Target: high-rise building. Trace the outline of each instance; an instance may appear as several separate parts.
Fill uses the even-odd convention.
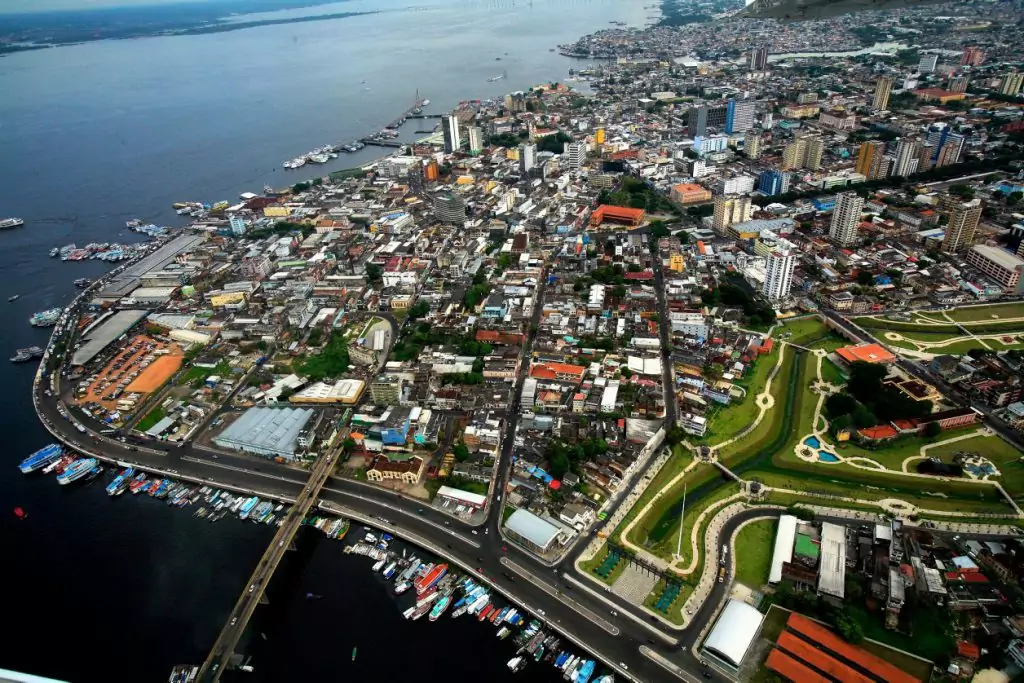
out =
[[[919,144],[919,149],[917,171],[919,173],[931,170],[934,166],[936,156],[933,144],[926,141]]]
[[[399,405],[401,401],[403,382],[402,377],[397,375],[380,375],[371,382],[370,387],[371,400],[375,405],[382,406],[395,406]]]
[[[795,168],[807,168],[815,171],[820,168],[824,146],[820,135],[807,134],[799,136],[784,148],[782,170],[787,170]]]
[[[918,66],[918,70],[921,74],[934,72],[937,65],[938,55],[936,54],[925,54],[920,57],[920,60]]]
[[[460,197],[450,194],[446,194],[435,197],[434,204],[434,209],[435,217],[441,222],[450,224],[463,225],[466,219],[466,205],[464,200]]]
[[[836,197],[836,204],[831,221],[829,235],[832,240],[841,246],[850,245],[856,241],[858,228],[865,200],[854,191],[839,193]]]
[[[956,93],[965,93],[969,85],[969,77],[961,75],[959,76],[954,76],[950,78],[947,84],[947,90]]]
[[[457,117],[452,114],[444,114],[442,117],[442,125],[444,140],[444,152],[451,153],[459,149],[460,143],[460,136],[459,123]]]
[[[999,86],[999,92],[1004,95],[1015,96],[1019,94],[1024,84],[1024,72],[1012,72],[1006,74],[1001,78]]]
[[[942,166],[957,162],[965,142],[964,136],[954,132],[949,124],[939,122],[931,125],[926,135],[926,142],[933,144],[936,166]],[[951,159],[942,164],[940,158],[944,154]],[[951,145],[950,150],[944,152],[943,150],[947,144]]]
[[[771,129],[773,125],[773,113],[769,111],[764,114],[762,118],[761,125],[763,129],[767,131]]]
[[[471,154],[478,154],[483,148],[483,132],[481,128],[477,126],[471,126],[469,129],[468,138],[469,150]]]
[[[746,131],[754,127],[755,120],[754,119],[756,104],[754,100],[742,100],[730,99],[727,104],[726,109],[726,114],[725,131],[730,134],[742,132]]]
[[[726,121],[726,106],[717,106],[713,107],[706,105],[700,105],[690,109],[688,115],[688,128],[690,137],[702,136],[706,135],[709,127],[717,129],[724,128]]]
[[[759,177],[758,191],[767,196],[774,196],[788,192],[789,186],[789,174],[783,171],[768,170],[761,173]]]
[[[935,161],[934,166],[937,167],[945,166],[954,164],[958,162],[962,141],[958,142],[954,140],[949,140],[941,147],[935,156]]]
[[[874,97],[872,106],[874,110],[885,110],[887,109],[894,82],[893,78],[886,76],[882,76],[876,81]]]
[[[962,55],[960,63],[961,65],[970,66],[979,66],[984,63],[986,56],[985,51],[977,47],[971,46],[964,49]]]
[[[765,280],[762,287],[762,294],[771,301],[777,301],[785,298],[789,295],[797,256],[795,245],[786,240],[780,239],[767,257]]]
[[[755,160],[759,158],[761,154],[762,140],[761,136],[754,129],[746,132],[744,139],[744,151],[747,157],[752,160]]]
[[[714,198],[713,229],[721,236],[726,236],[728,227],[735,223],[740,223],[749,220],[752,212],[750,197],[733,197],[719,196]]]
[[[587,147],[586,142],[570,142],[564,144],[563,153],[567,167],[572,170],[579,170],[583,165],[586,157]]]
[[[951,209],[945,235],[940,250],[947,253],[957,253],[962,251],[973,244],[975,234],[982,212],[981,200],[976,198],[966,202],[956,202]]]
[[[761,71],[766,68],[767,62],[768,50],[766,46],[752,48],[750,55],[749,64],[750,69],[756,71]]]
[[[536,166],[536,145],[531,143],[526,143],[520,146],[520,168],[523,173],[528,173]]]
[[[858,156],[855,171],[863,175],[868,179],[876,179],[881,177],[880,172],[885,149],[885,143],[877,140],[872,140],[862,143],[858,151]]]
[[[920,144],[918,140],[908,137],[903,137],[898,142],[894,165],[891,172],[892,176],[906,177],[911,175],[917,171],[918,162],[920,150]]]

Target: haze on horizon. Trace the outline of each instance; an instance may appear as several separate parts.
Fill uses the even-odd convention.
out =
[[[206,2],[216,2],[220,0],[7,0],[0,3],[0,14],[9,14],[32,13],[55,11],[107,9],[122,7],[133,7]]]

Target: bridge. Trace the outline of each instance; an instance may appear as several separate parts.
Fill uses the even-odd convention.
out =
[[[265,590],[285,553],[290,547],[302,521],[315,503],[333,468],[335,453],[331,452],[318,460],[306,484],[287,513],[275,536],[265,552],[229,616],[229,620],[215,642],[196,679],[200,683],[216,683],[232,658],[236,647],[257,605],[265,601]]]

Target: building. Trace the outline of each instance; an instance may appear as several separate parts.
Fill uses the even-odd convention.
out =
[[[759,177],[758,191],[767,196],[774,196],[788,192],[790,176],[787,172],[770,170],[762,172]]]
[[[1000,94],[1012,96],[1018,95],[1024,85],[1024,72],[1012,72],[1004,75],[1000,80],[999,89]]]
[[[381,406],[385,406],[400,405],[402,396],[403,380],[399,375],[380,375],[370,383],[370,393],[372,402],[376,405]]]
[[[743,100],[730,99],[727,104],[726,109],[726,114],[725,131],[730,134],[744,132],[754,127],[755,119],[756,101],[747,99]]]
[[[823,522],[821,530],[820,555],[818,585],[818,592],[840,600],[844,599],[845,589],[846,553],[847,548],[845,527],[828,522]]]
[[[692,183],[682,183],[673,186],[671,190],[671,199],[681,204],[691,204],[708,201],[712,199],[712,193],[701,185]]]
[[[646,215],[644,210],[610,205],[600,205],[597,209],[593,211],[590,217],[590,225],[593,227],[599,226],[604,222],[613,222],[636,227],[642,223]]]
[[[947,90],[956,93],[965,93],[969,85],[970,80],[967,76],[962,75],[951,77],[947,83]]]
[[[822,127],[841,132],[855,130],[857,126],[857,121],[856,117],[853,113],[840,110],[832,110],[834,111],[822,112],[819,116],[818,124]]]
[[[751,201],[749,197],[732,197],[718,196],[714,200],[713,227],[716,233],[723,237],[728,235],[727,228],[732,225],[750,220],[752,212]]]
[[[836,197],[836,205],[833,211],[829,234],[830,238],[838,244],[844,246],[854,243],[857,238],[857,231],[864,203],[864,199],[855,192],[840,192]]]
[[[810,103],[788,103],[781,108],[781,113],[784,117],[796,119],[810,118],[816,116],[820,113],[820,106],[816,103],[812,102]]]
[[[824,148],[821,137],[813,134],[805,134],[798,137],[784,148],[782,169],[806,168],[812,170],[818,170],[821,166],[821,160]]]
[[[934,155],[933,160],[936,167],[952,164],[957,162],[965,142],[965,137],[958,133],[954,132],[949,124],[939,122],[931,125],[926,135],[926,142],[932,146]]]
[[[764,617],[757,609],[736,599],[730,599],[722,611],[701,647],[701,652],[714,658],[733,671],[738,670],[747,652],[756,640],[761,628]]]
[[[971,248],[966,257],[967,263],[1001,285],[1006,293],[1020,294],[1024,293],[1024,259],[1000,248],[986,245],[976,245]]]
[[[723,134],[718,134],[709,136],[695,136],[692,149],[698,154],[702,156],[725,151],[728,147],[728,136]]]
[[[542,518],[524,509],[516,509],[504,523],[506,533],[531,550],[543,554],[550,550],[558,536],[560,531],[558,527]]]
[[[767,64],[768,50],[767,46],[763,46],[753,48],[750,53],[749,64],[750,69],[754,71],[761,71],[765,70]]]
[[[937,64],[938,56],[937,54],[923,54],[920,58],[918,66],[918,72],[923,73],[921,74],[934,72]]]
[[[872,108],[877,111],[887,110],[889,101],[893,87],[894,82],[893,78],[886,76],[882,76],[876,82]]]
[[[466,218],[466,206],[465,202],[461,197],[450,194],[446,194],[435,197],[434,204],[434,210],[435,216],[440,222],[458,225],[464,225]]]
[[[414,485],[419,481],[425,462],[418,456],[400,460],[392,460],[382,455],[374,458],[370,465],[366,469],[367,480],[378,483],[388,480],[395,480],[410,485]]]
[[[896,361],[896,356],[877,343],[863,343],[865,344],[853,345],[839,348],[835,352],[837,358],[845,364],[851,364],[857,361],[878,364],[889,365]]]
[[[986,58],[986,54],[984,50],[978,47],[970,46],[963,50],[960,64],[964,66],[979,66],[983,64]]]
[[[788,514],[780,515],[777,526],[772,558],[770,566],[768,582],[772,584],[779,583],[782,579],[783,564],[788,563],[792,561],[798,521],[796,517]]]
[[[894,164],[889,175],[900,177],[910,176],[916,172],[918,167],[920,151],[920,142],[914,138],[904,137],[898,141]]]
[[[531,143],[525,143],[520,148],[520,169],[524,174],[528,174],[536,165],[536,161],[537,149],[535,144]]]
[[[273,458],[281,458],[285,460],[293,460],[301,438],[305,439],[305,428],[314,415],[314,410],[306,408],[285,408],[253,407],[246,411],[219,435],[213,439],[218,446]]]
[[[305,403],[354,405],[362,394],[365,384],[361,379],[339,379],[333,383],[317,382],[303,388],[288,398],[289,403]]]
[[[795,246],[787,240],[780,239],[773,250],[768,253],[765,274],[765,278],[762,288],[762,294],[771,301],[779,301],[784,299],[789,295],[792,281],[792,277],[797,258],[797,251]]]
[[[444,152],[451,153],[459,149],[460,145],[460,131],[458,118],[452,114],[444,114],[442,117],[442,128],[444,140]]]
[[[957,253],[962,251],[973,244],[975,234],[982,212],[982,207],[980,199],[976,198],[966,202],[958,202],[952,207],[944,238],[940,250],[947,253]]]
[[[691,137],[702,136],[706,135],[709,127],[716,129],[720,129],[724,128],[726,121],[726,106],[709,107],[708,105],[700,105],[689,110],[688,117],[688,130]]]
[[[877,140],[873,140],[862,143],[859,149],[855,171],[868,179],[876,179],[881,177],[882,161],[885,150],[885,143]]]
[[[753,130],[747,132],[744,138],[744,146],[743,151],[749,159],[754,160],[758,159],[761,155],[762,141],[760,134]]]
[[[574,170],[579,170],[584,164],[586,158],[587,146],[585,142],[570,142],[564,144],[564,155],[566,159],[566,164],[569,169]]]
[[[914,90],[913,93],[919,100],[927,102],[935,102],[941,105],[954,101],[965,100],[965,94],[951,91],[936,87],[930,87]]]
[[[471,154],[477,154],[483,150],[483,132],[481,128],[477,126],[471,126],[469,129],[468,138],[469,150]]]

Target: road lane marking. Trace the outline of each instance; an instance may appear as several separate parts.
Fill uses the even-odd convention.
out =
[[[688,674],[684,669],[665,657],[645,646],[641,646],[639,649],[642,655],[656,663],[670,673],[682,680],[692,683],[697,683],[698,679]]]
[[[673,646],[678,645],[679,641],[667,635],[652,625],[645,619],[634,614],[631,610],[623,608],[615,602],[602,595],[577,579],[569,573],[566,573],[562,576],[568,581],[572,583],[578,588],[583,590],[610,606],[620,615],[626,616],[655,634],[668,645]]]
[[[518,574],[535,586],[554,598],[572,609],[588,620],[594,623],[611,635],[616,636],[620,634],[620,629],[596,613],[585,607],[566,594],[542,580],[527,569],[510,560],[506,557],[502,557],[499,563]]]

